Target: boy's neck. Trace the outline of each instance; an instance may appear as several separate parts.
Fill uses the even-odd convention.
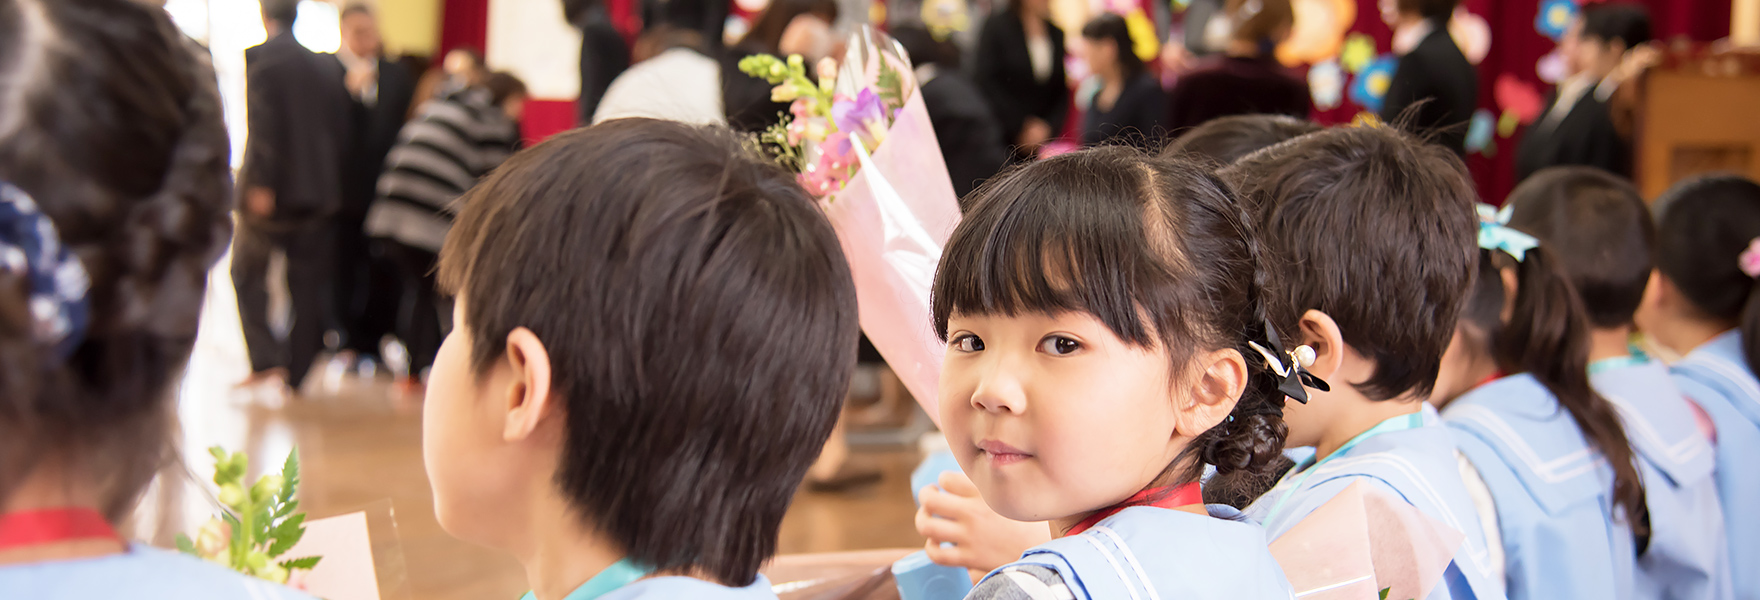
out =
[[[1322,435],[1320,442],[1316,446],[1316,461],[1323,460],[1339,450],[1351,440],[1387,420],[1404,415],[1416,414],[1422,410],[1423,402],[1409,399],[1403,397],[1384,401],[1375,401],[1359,396],[1346,402],[1355,401],[1354,408],[1344,415],[1340,415],[1331,428]]]
[[[517,555],[527,573],[527,579],[537,600],[562,600],[582,585],[624,557],[624,553],[578,517],[578,513],[556,494],[544,494],[529,513],[528,531],[531,536]]]
[[[1704,344],[1734,328],[1736,324],[1700,319],[1675,319],[1666,326],[1648,332],[1657,342],[1683,356],[1693,351]]]
[[[1592,362],[1613,358],[1620,358],[1630,356],[1629,340],[1632,329],[1630,325],[1611,328],[1597,328],[1592,330],[1590,340],[1591,341],[1589,359]]]

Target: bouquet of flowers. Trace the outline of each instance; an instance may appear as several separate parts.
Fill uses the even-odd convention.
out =
[[[219,486],[219,500],[225,511],[201,527],[194,540],[183,534],[177,534],[176,545],[180,551],[227,567],[241,573],[285,585],[295,572],[312,570],[321,558],[313,556],[292,559],[281,559],[305,534],[305,513],[298,511],[299,501],[293,498],[299,482],[299,466],[297,450],[290,452],[280,475],[264,475],[247,488],[244,483],[249,460],[244,453],[229,453],[217,445],[209,450],[216,460],[214,483]]]
[[[741,71],[773,83],[773,100],[792,102],[788,116],[760,137],[784,166],[798,173],[800,184],[817,198],[839,236],[856,284],[862,326],[867,336],[932,418],[938,418],[936,391],[944,348],[929,323],[929,292],[944,245],[959,219],[958,203],[907,54],[894,40],[866,26],[851,36],[843,60],[819,60],[810,77],[802,57],[749,56],[740,62]]]

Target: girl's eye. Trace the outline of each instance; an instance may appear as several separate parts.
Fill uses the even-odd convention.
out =
[[[1081,343],[1068,337],[1058,336],[1051,336],[1042,340],[1040,347],[1042,351],[1055,356],[1062,356],[1072,354],[1081,348]]]
[[[958,351],[963,352],[978,352],[984,350],[984,344],[982,340],[976,336],[971,334],[962,334],[954,339],[951,345]]]

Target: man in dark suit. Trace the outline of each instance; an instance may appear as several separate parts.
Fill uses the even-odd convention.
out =
[[[378,178],[404,124],[414,92],[415,78],[399,64],[383,57],[381,37],[375,15],[365,5],[351,4],[340,13],[341,46],[334,56],[344,71],[343,82],[353,101],[353,144],[349,149],[343,171],[342,207],[331,220],[337,252],[334,305],[343,348],[364,357],[378,355],[378,343],[390,330],[398,308],[398,277],[381,250],[370,245],[363,229],[368,207],[375,197]]]
[[[1380,113],[1383,121],[1395,122],[1412,106],[1417,106],[1410,126],[1417,132],[1435,135],[1434,141],[1463,156],[1468,125],[1478,101],[1478,76],[1475,67],[1469,62],[1448,32],[1448,24],[1459,0],[1395,0],[1396,12],[1394,50],[1401,53]],[[1408,51],[1400,48],[1407,40],[1417,42]]]
[[[280,378],[297,389],[323,345],[334,262],[329,219],[341,208],[343,159],[351,141],[351,103],[343,83],[343,68],[334,58],[313,53],[299,44],[290,33],[297,13],[295,0],[265,0],[262,5],[269,41],[247,50],[247,103],[249,135],[239,176],[241,219],[234,241],[232,275],[237,293],[241,321],[254,372],[247,385]],[[290,297],[291,325],[284,340],[273,331],[268,313],[270,265],[275,254],[285,255],[287,291]]]
[[[582,45],[580,59],[580,91],[577,103],[577,125],[584,126],[591,124],[599,104],[612,82],[630,66],[631,58],[630,48],[611,20],[603,0],[564,0],[564,9],[567,17],[582,33]]]

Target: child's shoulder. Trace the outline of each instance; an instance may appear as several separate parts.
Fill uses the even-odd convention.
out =
[[[1029,550],[1022,559],[991,574],[990,580],[1012,568],[1028,566],[1054,571],[1062,582],[1075,582],[1081,593],[1075,597],[1102,598],[1134,597],[1139,590],[1185,598],[1289,598],[1290,591],[1280,566],[1270,553],[1264,528],[1240,518],[1238,511],[1211,506],[1211,516],[1154,507],[1131,507],[1109,517],[1083,533],[1054,540]]]
[[[1468,414],[1482,410],[1494,411],[1504,415],[1547,420],[1558,413],[1556,399],[1546,387],[1530,374],[1524,373],[1502,377],[1477,387],[1451,402],[1441,412],[1442,417],[1451,424]]]
[[[641,580],[603,596],[604,600],[630,600],[688,598],[710,600],[775,600],[777,597],[769,580],[759,574],[753,584],[740,588],[731,588],[707,581],[688,577],[660,577]]]
[[[126,598],[146,600],[312,600],[309,596],[286,587],[246,576],[190,556],[135,544],[126,553],[89,559],[60,561],[0,567],[0,589],[19,592],[18,597],[44,600],[106,598]]]

